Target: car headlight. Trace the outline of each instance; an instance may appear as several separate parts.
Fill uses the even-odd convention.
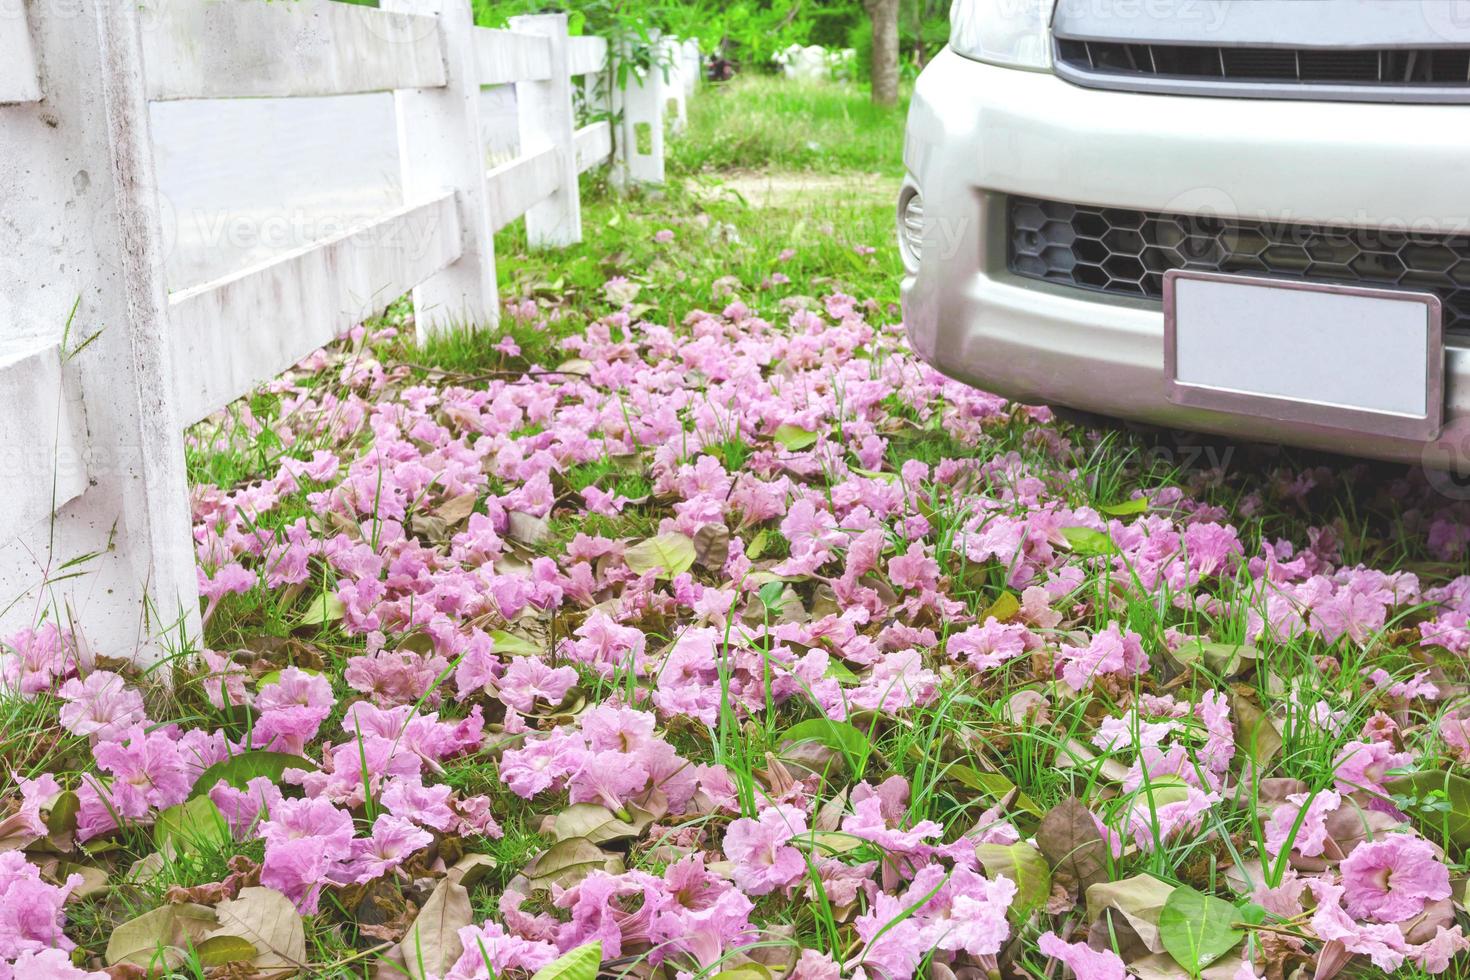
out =
[[[960,55],[996,65],[1035,70],[1049,70],[1051,66],[1051,49],[1049,37],[1049,24],[1055,0],[954,0],[951,9],[950,48]]]

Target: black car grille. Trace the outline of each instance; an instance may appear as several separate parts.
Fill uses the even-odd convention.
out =
[[[1058,39],[1057,56],[1059,63],[1083,73],[1143,78],[1401,87],[1470,85],[1470,48],[1385,49],[1308,49],[1156,44]]]
[[[1470,331],[1470,235],[1425,235],[1416,232],[1220,218],[1098,207],[1012,196],[1008,201],[1008,269],[1017,275],[1115,295],[1162,299],[1163,274],[1171,269],[1234,273],[1432,292],[1442,299],[1445,329]]]

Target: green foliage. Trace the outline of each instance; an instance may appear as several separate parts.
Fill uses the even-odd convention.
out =
[[[504,26],[512,16],[565,9],[573,34],[595,34],[626,39],[636,49],[647,42],[654,30],[684,38],[697,38],[704,52],[719,50],[748,69],[767,66],[775,53],[793,44],[818,44],[829,48],[862,47],[864,35],[870,38],[869,18],[861,0],[682,0],[473,0],[477,22],[485,26]],[[903,57],[922,63],[947,39],[949,0],[903,0],[900,11],[900,41]]]

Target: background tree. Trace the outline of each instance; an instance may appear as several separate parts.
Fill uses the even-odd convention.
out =
[[[947,40],[949,0],[472,0],[479,24],[502,27],[512,15],[565,9],[572,32],[621,37],[636,52],[657,32],[698,39],[706,56],[718,51],[744,71],[774,71],[773,55],[793,44],[816,44],[832,49],[855,48],[854,70],[859,80],[871,83],[875,103],[891,105],[898,101],[900,81],[913,76]]]
[[[875,104],[886,106],[896,105],[898,100],[899,74],[899,18],[900,0],[863,0],[872,23],[870,69],[872,99]]]

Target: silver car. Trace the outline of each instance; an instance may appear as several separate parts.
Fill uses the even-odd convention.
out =
[[[955,0],[949,46],[920,74],[910,110],[899,215],[905,321],[916,351],[946,374],[1009,397],[1174,427],[1460,469],[1470,464],[1470,8],[1468,0]]]

